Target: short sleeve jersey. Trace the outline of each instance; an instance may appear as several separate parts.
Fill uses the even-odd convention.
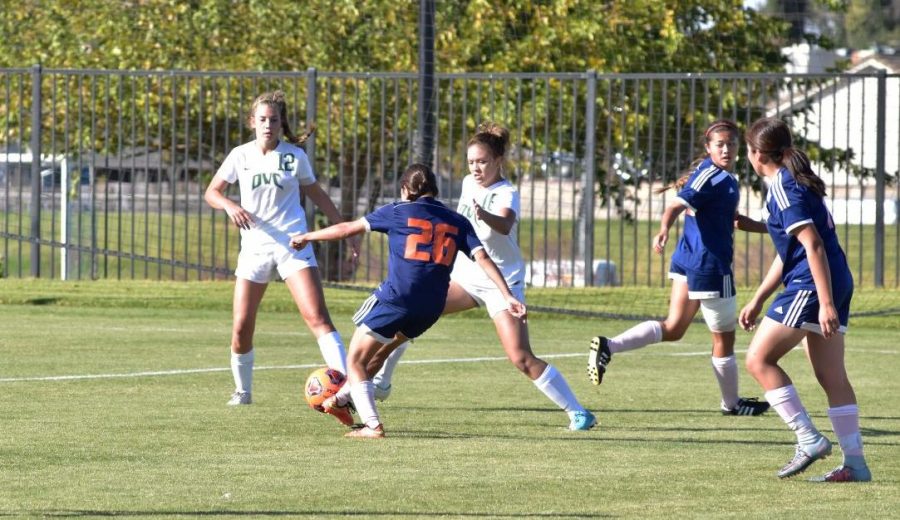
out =
[[[263,154],[254,141],[235,147],[228,155],[215,175],[230,184],[239,182],[241,206],[254,216],[255,225],[249,229],[241,229],[242,248],[251,248],[272,243],[284,243],[284,235],[307,232],[306,217],[300,202],[299,187],[317,182],[303,148],[282,141],[270,152]]]
[[[517,243],[518,220],[521,213],[520,193],[507,179],[502,179],[488,187],[480,187],[471,174],[463,179],[457,211],[468,219],[488,254],[497,266],[510,286],[524,282],[525,270],[524,261]],[[484,222],[476,219],[472,201],[474,200],[489,213],[497,214],[503,209],[510,209],[516,214],[516,222],[507,235],[497,232]],[[460,257],[455,268],[468,279],[487,280],[487,275],[469,259]]]
[[[782,280],[785,286],[789,284],[801,289],[815,289],[805,249],[802,244],[791,232],[798,227],[805,224],[814,225],[823,242],[832,277],[849,276],[849,270],[844,253],[840,246],[831,214],[825,205],[823,197],[796,181],[788,169],[781,168],[772,180],[766,197],[767,227],[777,252],[783,263]]]
[[[483,247],[472,227],[465,218],[431,197],[423,197],[411,202],[395,202],[382,207],[364,217],[368,230],[387,233],[389,246],[388,277],[374,292],[380,302],[406,309],[419,309],[424,313],[433,312],[440,314],[444,307],[449,286],[451,269],[458,251],[470,256]]]
[[[731,274],[733,257],[733,223],[740,196],[737,180],[731,173],[715,165],[709,157],[695,169],[682,189],[678,192],[676,200],[687,207],[683,232],[671,260],[687,270],[699,273],[719,274],[726,275]]]

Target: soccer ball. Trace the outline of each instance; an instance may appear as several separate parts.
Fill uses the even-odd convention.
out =
[[[324,401],[338,392],[346,381],[346,376],[338,370],[332,369],[327,367],[323,367],[316,370],[310,374],[305,384],[305,398],[310,407],[315,409],[321,411],[321,406]]]

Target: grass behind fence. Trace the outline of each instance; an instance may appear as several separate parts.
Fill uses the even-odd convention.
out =
[[[212,267],[229,272],[234,266],[239,248],[239,234],[221,212],[204,208],[200,214],[140,213],[96,212],[94,216],[83,214],[74,222],[72,244],[86,249],[72,249],[71,279],[85,278],[204,280],[224,276],[211,273]],[[606,259],[615,263],[619,284],[639,286],[667,286],[668,262],[678,237],[678,230],[673,229],[665,258],[654,254],[650,246],[659,226],[659,222],[612,220],[599,220],[594,223],[594,260]],[[547,270],[556,270],[560,264],[571,265],[575,253],[574,236],[575,223],[570,220],[525,220],[519,225],[519,242],[526,260],[544,260]],[[774,250],[767,235],[735,231],[734,269],[736,282],[740,285],[758,285],[770,265]],[[858,286],[874,287],[875,247],[875,228],[871,225],[838,225],[838,233]],[[0,251],[8,277],[29,276],[31,243],[0,238]],[[884,287],[900,287],[900,242],[897,225],[885,228]],[[351,281],[380,282],[383,266],[382,239],[374,235],[366,241],[370,247],[363,250],[362,266]],[[0,231],[28,236],[30,216],[0,212]],[[60,270],[59,248],[41,246],[41,277],[58,277]],[[41,232],[44,239],[60,241],[59,215],[55,224],[47,212],[42,215]],[[93,246],[101,250],[119,251],[122,256],[100,252],[91,256],[88,249]],[[205,268],[184,267],[183,264],[200,265]],[[142,255],[152,260],[141,260]]]

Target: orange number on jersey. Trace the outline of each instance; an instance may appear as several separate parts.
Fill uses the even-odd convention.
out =
[[[458,228],[454,226],[445,223],[437,224],[435,237],[433,246],[434,250],[434,261],[437,263],[450,266],[451,262],[455,256],[456,250],[456,243],[453,238],[458,234]]]
[[[405,246],[404,258],[427,262],[432,261],[432,255],[428,250],[419,250],[419,245],[431,245],[434,252],[434,262],[444,265],[449,266],[456,253],[456,244],[453,239],[458,233],[457,227],[444,223],[438,224],[435,232],[431,222],[423,219],[408,218],[407,226],[419,229],[422,233],[408,235]]]
[[[421,234],[414,234],[408,235],[405,247],[404,258],[413,260],[417,260],[427,262],[431,260],[430,252],[417,249],[420,244],[427,245],[432,242],[432,225],[429,221],[422,219],[409,218],[407,222],[408,226],[421,230]]]

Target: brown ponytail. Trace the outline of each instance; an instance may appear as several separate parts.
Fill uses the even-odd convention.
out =
[[[439,192],[435,175],[429,167],[420,163],[415,163],[406,168],[400,180],[401,187],[406,189],[408,196],[408,200],[414,201],[423,196],[430,195],[437,198]]]
[[[757,150],[776,164],[782,165],[789,170],[797,183],[805,186],[823,198],[826,194],[825,182],[812,170],[809,158],[803,151],[793,147],[790,129],[784,121],[776,118],[762,118],[752,124],[746,135],[747,144],[753,149]]]

